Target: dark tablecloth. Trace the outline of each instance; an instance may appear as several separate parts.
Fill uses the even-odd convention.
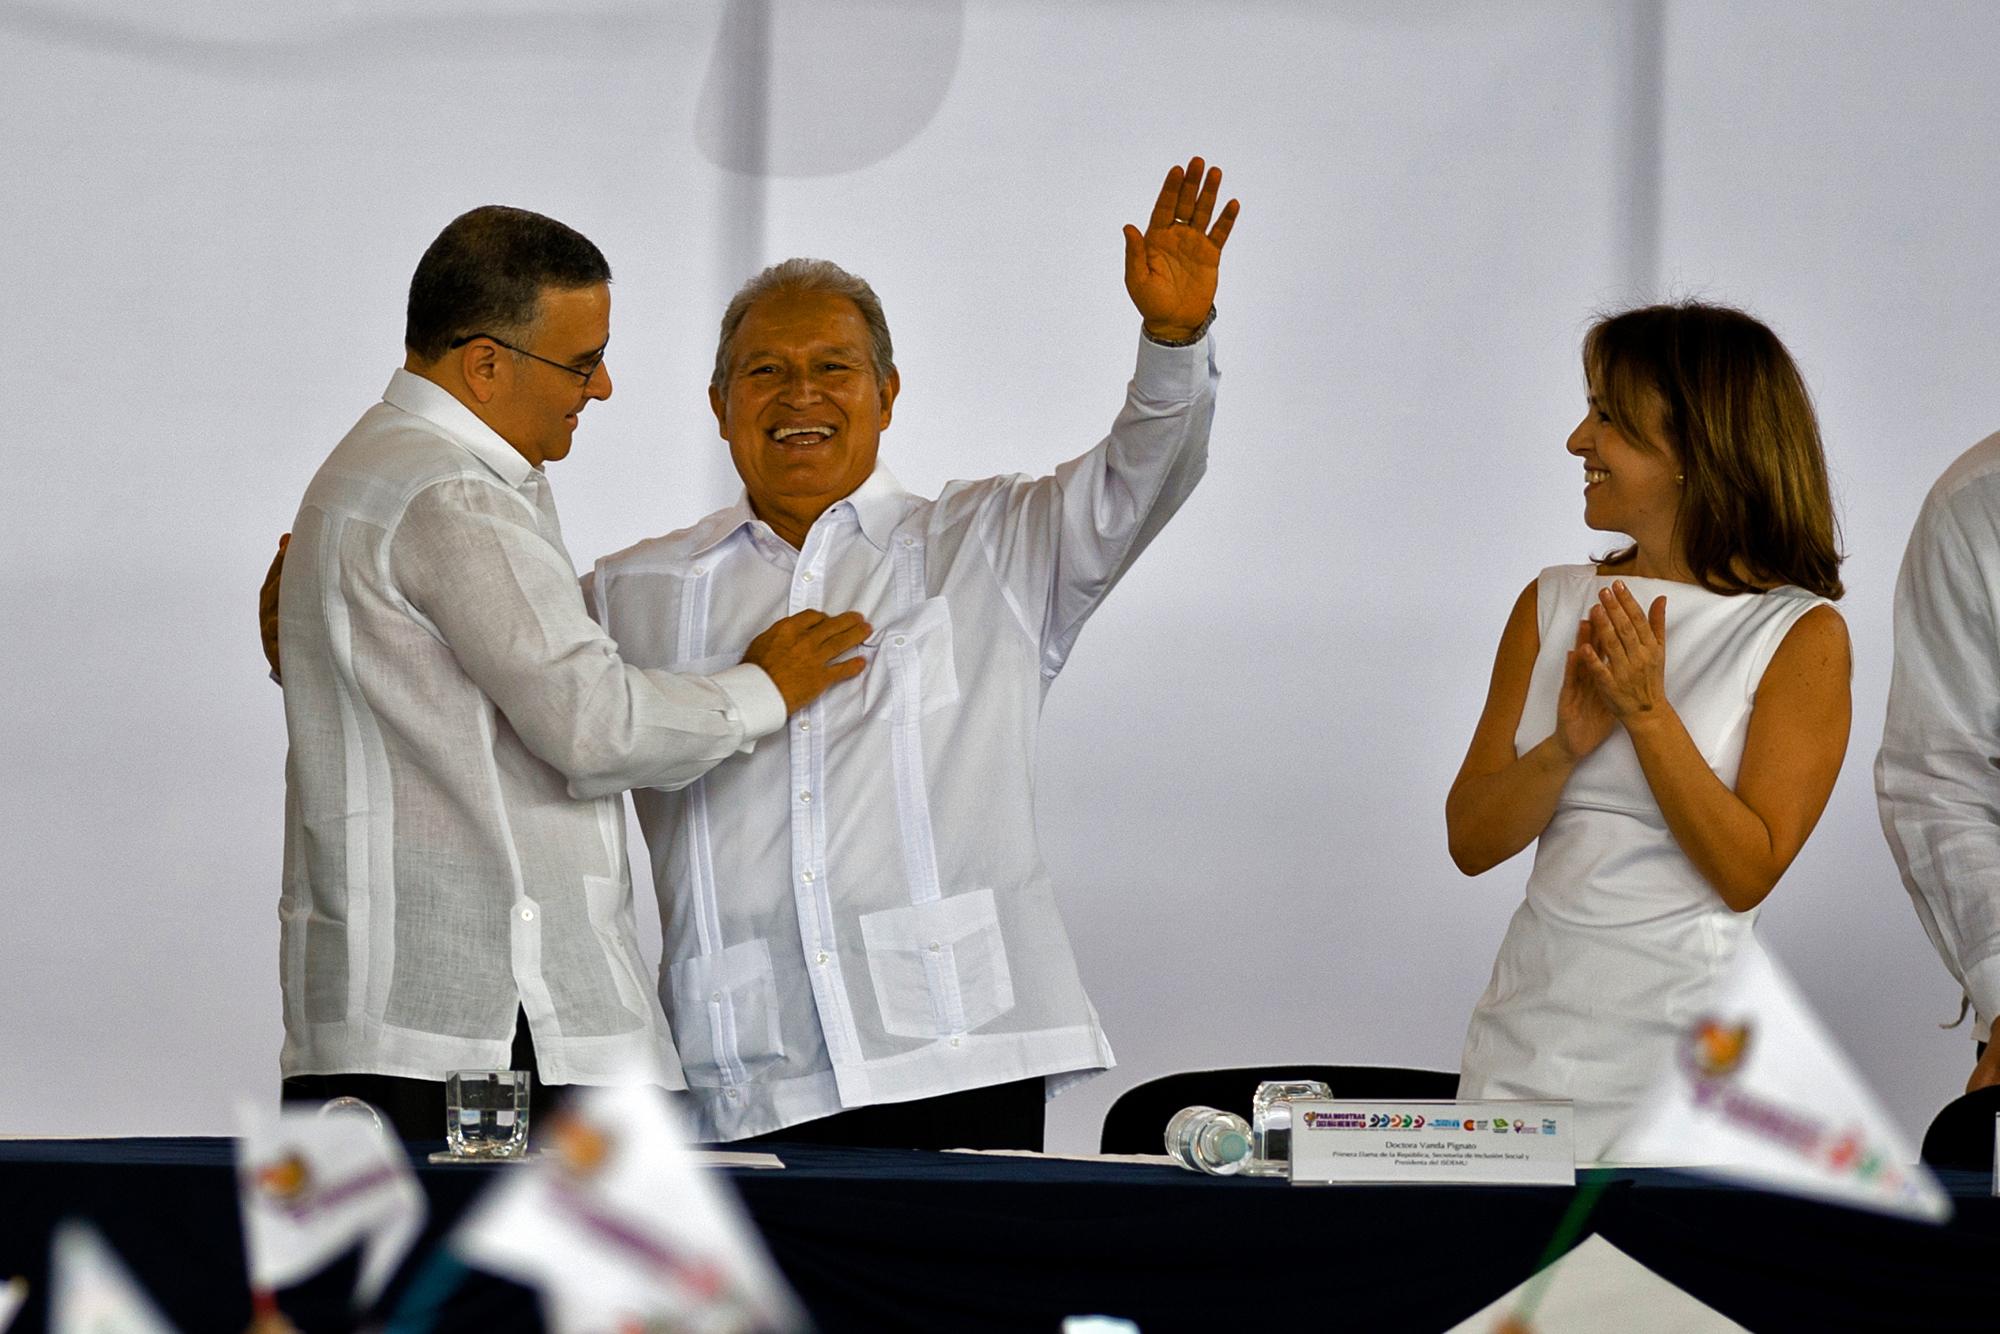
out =
[[[786,1170],[727,1172],[783,1269],[824,1330],[1056,1330],[1064,1314],[1099,1312],[1134,1319],[1145,1332],[1271,1328],[1439,1331],[1484,1305],[1529,1274],[1574,1194],[1568,1187],[1292,1187],[1282,1182],[1204,1178],[1175,1168],[778,1145]],[[1597,1204],[1589,1230],[1752,1330],[1985,1329],[2000,1327],[2000,1207],[1980,1174],[1945,1174],[1958,1208],[1950,1225],[1932,1226],[1743,1189],[1668,1171],[1619,1171]],[[185,1334],[243,1331],[249,1318],[232,1171],[232,1143],[224,1138],[0,1142],[0,1276],[26,1274],[36,1288],[19,1330],[43,1328],[49,1234],[63,1216],[94,1221]],[[540,1330],[534,1298],[497,1279],[478,1275],[453,1291],[435,1329]],[[413,1147],[432,1213],[424,1239],[376,1314],[396,1306],[423,1256],[501,1167],[428,1167]],[[308,1333],[354,1326],[342,1303],[353,1261],[285,1296],[285,1305]]]

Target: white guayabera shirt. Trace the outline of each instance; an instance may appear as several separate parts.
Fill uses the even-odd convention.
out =
[[[293,529],[279,605],[289,749],[281,936],[285,1075],[369,1073],[439,1080],[451,1069],[505,1067],[518,1007],[527,1014],[543,1079],[552,1083],[618,1083],[630,1070],[670,1088],[683,1087],[676,1055],[636,946],[620,792],[633,785],[680,786],[784,724],[783,699],[759,668],[717,664],[710,680],[631,667],[586,612],[545,477],[438,385],[398,370],[383,397],[336,447],[310,484]]]
[[[1978,443],[1946,470],[1928,495],[1910,539],[1895,589],[1894,662],[1884,734],[1874,771],[1882,826],[1917,911],[1943,961],[1966,991],[1977,1017],[1974,1037],[1983,1042],[2000,1011],[2000,434]]]
[[[764,623],[801,609],[860,610],[873,626],[862,677],[836,686],[790,719],[786,740],[725,761],[682,791],[634,790],[661,898],[665,945],[661,984],[704,1139],[738,1139],[859,1106],[1109,1067],[1113,1055],[1081,983],[1038,846],[1032,811],[1037,725],[1043,699],[1089,615],[1192,490],[1203,472],[1217,376],[1208,339],[1182,349],[1143,343],[1125,406],[1106,440],[1045,478],[1005,477],[949,484],[935,501],[905,492],[883,468],[819,518],[797,551],[752,516],[747,502],[598,562],[591,591],[601,620],[631,662],[697,674],[734,660]]]

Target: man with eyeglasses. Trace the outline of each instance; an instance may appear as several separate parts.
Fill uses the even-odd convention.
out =
[[[526,211],[489,205],[456,218],[427,249],[410,284],[404,367],[318,470],[297,513],[277,605],[289,740],[281,938],[284,1096],[301,1100],[356,1095],[383,1108],[407,1138],[443,1138],[443,1080],[452,1069],[527,1068],[551,1085],[642,1079],[672,1089],[686,1084],[637,946],[619,793],[633,786],[679,788],[783,726],[786,716],[863,668],[847,655],[870,631],[859,615],[804,611],[769,626],[736,662],[688,676],[629,666],[586,611],[542,467],[568,455],[581,411],[608,396],[609,268],[596,246],[564,224]]]

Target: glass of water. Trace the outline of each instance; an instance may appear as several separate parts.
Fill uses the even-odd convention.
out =
[[[1249,1175],[1288,1176],[1293,1121],[1290,1103],[1294,1099],[1326,1099],[1331,1097],[1330,1087],[1322,1081],[1266,1081],[1259,1084],[1252,1099],[1252,1159],[1246,1170]]]
[[[449,1072],[446,1079],[446,1137],[451,1155],[458,1158],[507,1159],[523,1157],[528,1139],[530,1072],[513,1070],[466,1070]]]

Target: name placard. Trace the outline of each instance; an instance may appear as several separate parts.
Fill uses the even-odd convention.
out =
[[[1385,1183],[1516,1184],[1570,1185],[1574,1183],[1573,1110],[1570,1102],[1512,1101],[1481,1102],[1300,1100],[1291,1103],[1290,1177],[1294,1184]]]

